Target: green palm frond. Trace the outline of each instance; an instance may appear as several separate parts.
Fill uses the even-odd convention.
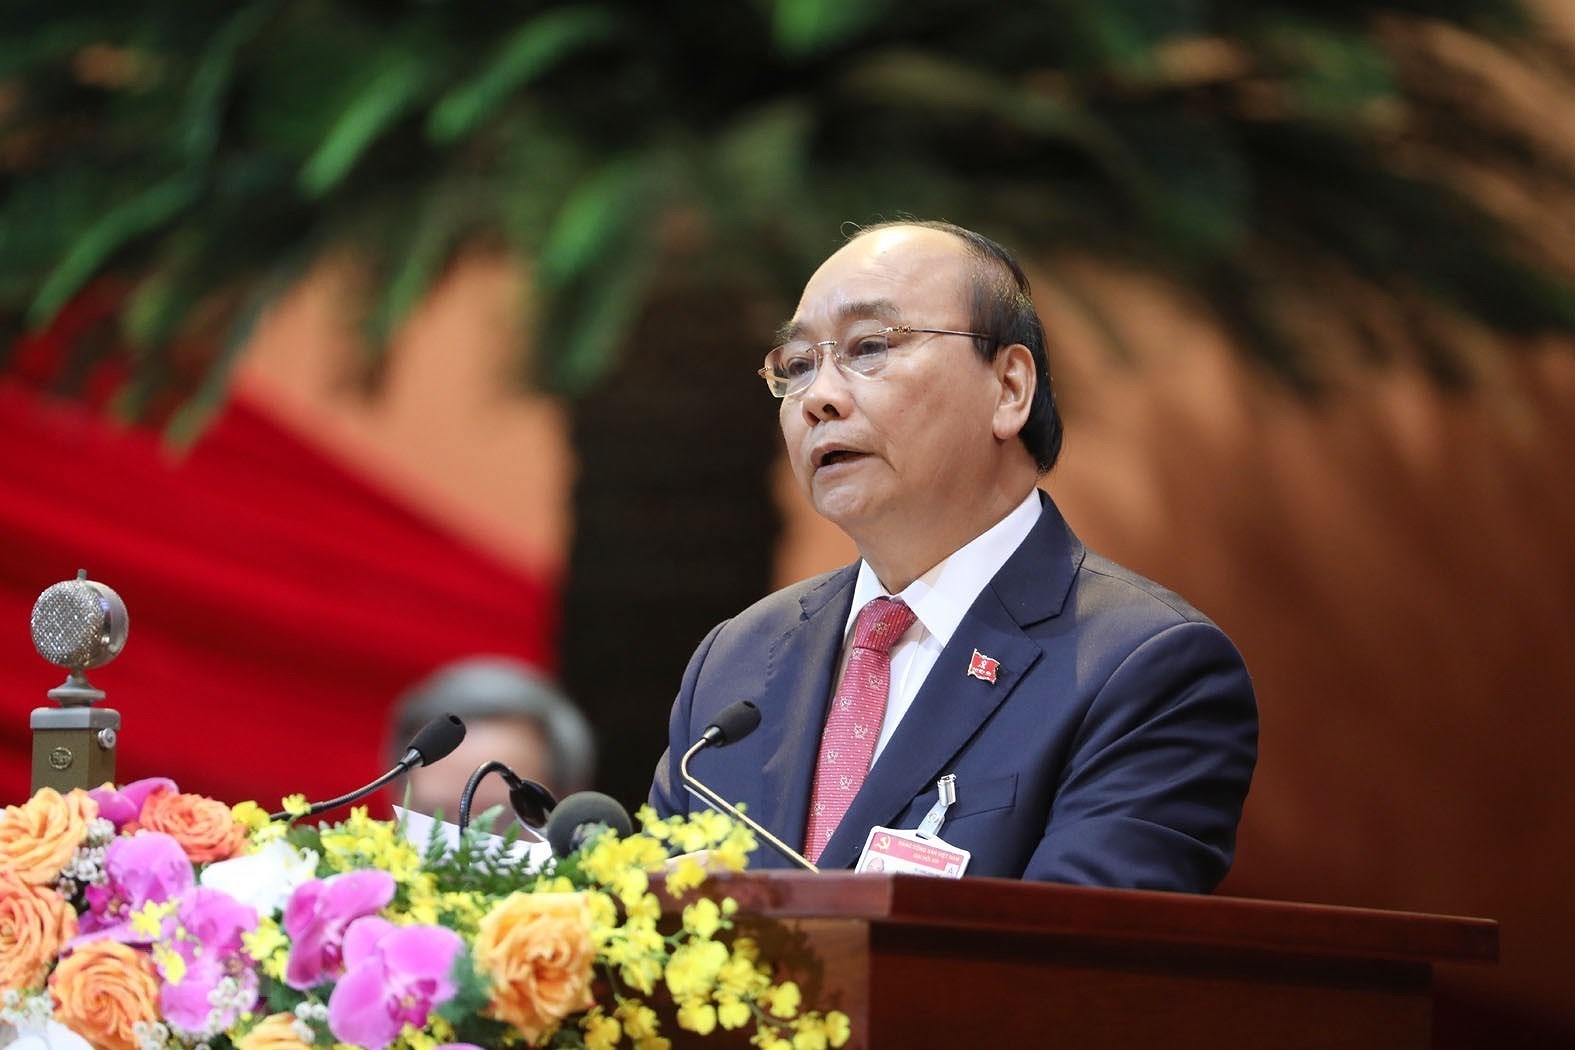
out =
[[[540,304],[535,376],[564,390],[586,390],[611,366],[635,316],[668,266],[712,267],[786,294],[834,243],[837,224],[900,214],[945,215],[1047,255],[1062,249],[1160,273],[1208,303],[1268,371],[1315,390],[1329,351],[1286,318],[1308,310],[1343,319],[1379,358],[1398,352],[1361,319],[1376,301],[1402,321],[1421,359],[1445,381],[1464,375],[1440,317],[1510,335],[1575,328],[1575,281],[1527,228],[1479,205],[1460,176],[1470,166],[1575,192],[1569,160],[1510,120],[1488,126],[1435,88],[1450,72],[1436,53],[1409,44],[1445,31],[1484,44],[1564,88],[1573,77],[1568,57],[1536,40],[1534,25],[1512,1],[1040,0],[1036,3],[854,0],[702,0],[675,6],[616,0],[501,5],[464,1],[259,0],[232,6],[169,0],[147,6],[63,0],[47,5],[10,5],[0,31],[0,330],[47,329],[65,307],[106,277],[126,290],[116,313],[120,351],[136,376],[123,408],[143,412],[175,377],[167,349],[201,336],[211,342],[207,371],[185,376],[184,395],[210,406],[256,310],[329,247],[348,246],[372,276],[364,329],[372,360],[467,243],[500,243],[526,263]]]

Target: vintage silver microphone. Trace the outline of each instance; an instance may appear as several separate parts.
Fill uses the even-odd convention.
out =
[[[69,671],[65,682],[46,694],[60,706],[33,709],[30,720],[33,744],[32,791],[48,786],[62,792],[75,788],[92,788],[115,779],[116,744],[121,721],[118,711],[92,706],[106,697],[103,691],[92,686],[84,672],[106,665],[123,650],[130,625],[124,603],[112,588],[87,579],[86,570],[79,570],[76,579],[55,584],[42,592],[31,611],[31,633],[36,650],[46,660]]]

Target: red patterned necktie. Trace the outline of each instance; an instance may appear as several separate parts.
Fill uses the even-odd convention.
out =
[[[806,854],[816,862],[867,775],[882,725],[891,684],[890,650],[914,622],[917,615],[899,599],[880,597],[869,602],[859,613],[854,630],[852,648],[823,733],[806,831]]]

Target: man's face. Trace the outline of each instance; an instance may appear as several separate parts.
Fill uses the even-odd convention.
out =
[[[944,536],[956,531],[993,495],[1001,446],[992,427],[1000,389],[993,367],[979,357],[973,340],[956,335],[894,335],[885,366],[876,377],[843,374],[824,353],[816,380],[800,394],[783,399],[779,418],[795,477],[817,511],[845,530],[864,551],[904,532],[927,531]],[[851,323],[873,319],[883,324],[970,331],[973,327],[969,309],[975,269],[963,243],[948,233],[916,227],[894,227],[859,236],[828,259],[808,281],[792,321],[792,339],[841,340]]]

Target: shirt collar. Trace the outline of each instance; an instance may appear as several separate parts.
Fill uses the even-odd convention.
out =
[[[1032,530],[1042,510],[1038,489],[1034,487],[1016,508],[1000,521],[937,564],[897,595],[913,610],[919,623],[944,647],[981,592]],[[877,597],[890,596],[867,563],[861,560],[849,615],[845,625],[844,645],[850,636],[859,613],[867,603]]]

